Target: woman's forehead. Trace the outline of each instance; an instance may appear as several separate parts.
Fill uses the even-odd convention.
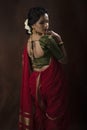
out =
[[[43,14],[45,15],[42,15],[38,21],[45,20],[49,20],[49,17],[47,13]]]

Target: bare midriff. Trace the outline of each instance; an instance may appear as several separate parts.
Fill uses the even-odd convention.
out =
[[[47,66],[44,66],[40,68],[33,68],[33,71],[37,71],[40,72],[46,70],[49,66],[50,65],[45,65]]]

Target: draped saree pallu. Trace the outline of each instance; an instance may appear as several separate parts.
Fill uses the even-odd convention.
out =
[[[22,86],[21,91],[20,106],[19,121],[19,130],[33,130],[32,123],[33,122],[32,119],[32,102],[29,88],[29,84],[30,72],[30,67],[28,62],[30,62],[28,60],[27,51],[28,50],[24,49],[23,57],[21,58],[23,58],[22,65],[23,63],[22,67],[23,65],[22,74]]]
[[[68,130],[69,116],[68,111],[67,86],[67,85],[63,71],[60,63],[53,58],[52,57],[51,62],[48,68],[43,71],[33,71],[31,74],[30,67],[29,58],[27,53],[27,49],[25,47],[23,55],[23,75],[21,93],[20,114],[19,117],[19,130]]]

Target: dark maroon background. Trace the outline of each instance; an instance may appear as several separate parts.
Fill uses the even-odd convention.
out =
[[[19,105],[19,98],[21,82],[21,59],[22,51],[27,39],[27,35],[25,34],[24,25],[24,21],[27,15],[27,13],[30,7],[35,6],[41,5],[47,8],[49,12],[50,20],[50,25],[53,30],[60,34],[65,44],[66,49],[68,54],[68,60],[69,58],[68,64],[64,66],[66,73],[68,76],[70,87],[70,100],[71,122],[71,129],[69,130],[86,130],[87,116],[87,106],[86,108],[87,102],[87,92],[86,69],[87,65],[86,61],[87,59],[86,55],[87,51],[86,38],[86,32],[87,24],[86,26],[87,21],[86,16],[86,2],[83,0],[46,0],[42,1],[38,0],[1,0],[0,3],[0,130],[17,130],[18,117]]]

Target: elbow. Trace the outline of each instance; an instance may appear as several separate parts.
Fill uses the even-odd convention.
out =
[[[62,64],[67,64],[68,62],[67,56],[64,57],[58,61]]]

